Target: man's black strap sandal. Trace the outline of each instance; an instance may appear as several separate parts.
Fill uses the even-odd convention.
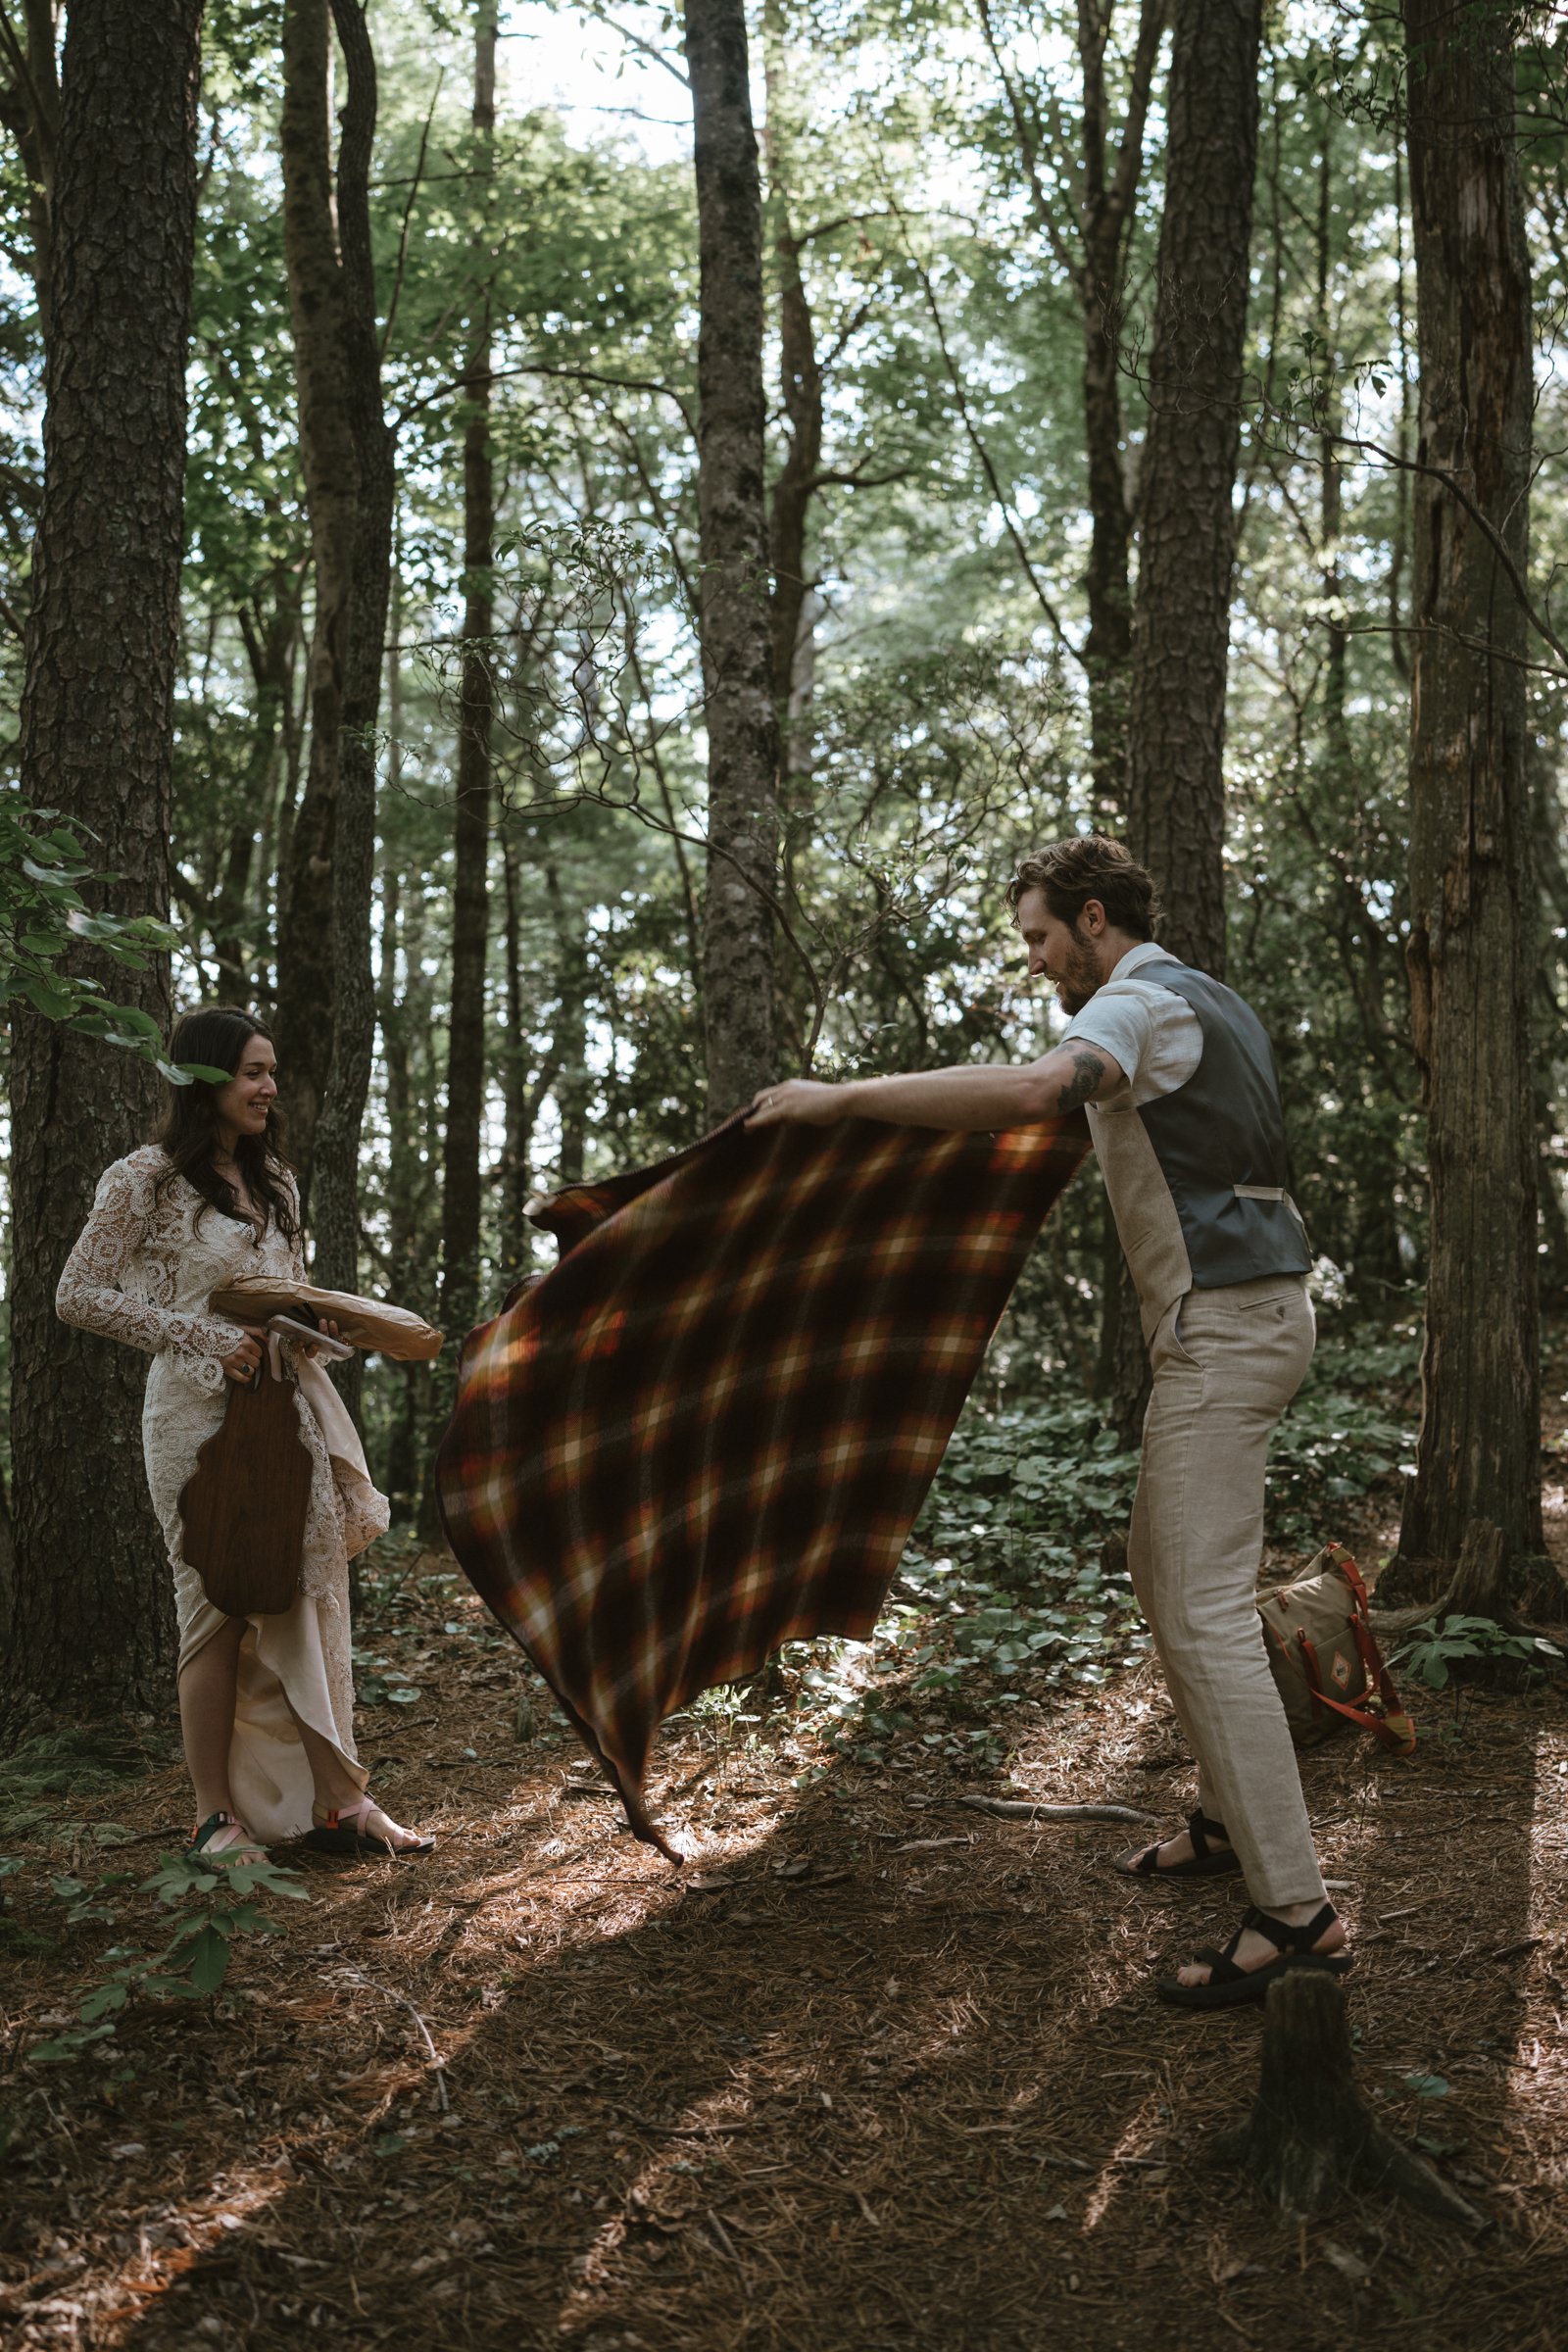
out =
[[[1142,1880],[1173,1881],[1237,1873],[1243,1867],[1237,1854],[1227,1846],[1217,1850],[1209,1846],[1209,1838],[1225,1839],[1224,1825],[1204,1816],[1200,1809],[1188,1817],[1186,1826],[1194,1850],[1189,1859],[1163,1866],[1158,1863],[1159,1840],[1130,1859],[1116,1858],[1111,1866],[1120,1875]]]
[[[1291,1927],[1250,1906],[1246,1910],[1241,1927],[1223,1952],[1207,1946],[1197,1953],[1196,1960],[1211,1969],[1207,1983],[1188,1986],[1175,1978],[1158,1979],[1155,1988],[1162,1999],[1189,2009],[1215,2010],[1263,2001],[1269,1985],[1291,1971],[1307,1969],[1342,1979],[1350,1971],[1351,1960],[1348,1952],[1318,1953],[1312,1948],[1338,1916],[1333,1905],[1326,1901],[1314,1918],[1302,1927]],[[1263,1936],[1278,1950],[1280,1957],[1249,1972],[1234,1963],[1243,1934],[1250,1929]]]

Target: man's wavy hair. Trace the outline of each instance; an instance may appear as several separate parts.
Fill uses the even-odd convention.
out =
[[[1006,890],[1007,906],[1015,913],[1025,893],[1039,890],[1052,916],[1075,929],[1086,903],[1095,899],[1102,905],[1109,924],[1141,941],[1154,938],[1161,916],[1154,881],[1149,870],[1135,860],[1124,845],[1099,832],[1066,838],[1024,857]]]
[[[211,1082],[197,1078],[182,1086],[168,1085],[165,1112],[154,1141],[162,1148],[170,1166],[159,1187],[182,1176],[209,1205],[234,1220],[246,1221],[236,1192],[213,1163],[218,1142],[216,1103],[219,1090]],[[184,1014],[175,1024],[168,1051],[173,1062],[237,1072],[252,1037],[260,1036],[272,1043],[272,1032],[264,1021],[243,1008],[217,1004]],[[250,1194],[282,1236],[291,1243],[300,1235],[283,1121],[274,1100],[263,1135],[239,1137],[233,1155]]]

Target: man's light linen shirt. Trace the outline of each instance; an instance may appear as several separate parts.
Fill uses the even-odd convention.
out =
[[[1129,950],[1086,1006],[1072,1018],[1058,1045],[1080,1040],[1099,1047],[1113,1056],[1129,1082],[1134,1106],[1175,1091],[1193,1076],[1202,1055],[1202,1033],[1197,1013],[1188,1003],[1152,976],[1142,978],[1143,967],[1160,958],[1169,959],[1169,952],[1151,940]]]

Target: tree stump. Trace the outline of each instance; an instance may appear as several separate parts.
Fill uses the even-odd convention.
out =
[[[1343,1994],[1336,1981],[1322,1973],[1298,1969],[1276,1982],[1266,1996],[1259,2084],[1250,2114],[1242,2126],[1222,2135],[1213,2145],[1214,2160],[1244,2166],[1279,2210],[1297,2220],[1313,2220],[1344,2192],[1380,2189],[1396,2194],[1421,2210],[1475,2231],[1488,2226],[1485,2219],[1427,2164],[1383,2130],[1364,2106],[1352,2081],[1351,2051]]]

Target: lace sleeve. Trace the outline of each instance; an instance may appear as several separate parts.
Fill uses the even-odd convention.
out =
[[[308,1280],[303,1238],[300,1219],[301,1213],[298,1182],[291,1171],[282,1178],[290,1202],[295,1228],[294,1238],[287,1244],[290,1276],[302,1282]]]
[[[138,1251],[148,1243],[154,1217],[155,1198],[151,1173],[128,1158],[113,1164],[100,1181],[91,1213],[69,1257],[57,1288],[56,1310],[64,1322],[157,1353],[172,1348],[186,1357],[204,1386],[220,1388],[223,1378],[219,1360],[243,1337],[238,1326],[220,1317],[171,1310],[135,1297],[125,1287],[125,1277]]]

